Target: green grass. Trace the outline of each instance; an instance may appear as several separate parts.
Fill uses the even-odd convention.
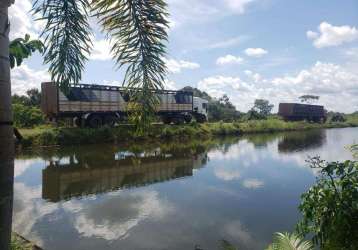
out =
[[[29,242],[15,233],[13,233],[11,238],[11,242],[10,249],[13,250],[41,250],[41,249],[30,242]]]
[[[149,132],[145,135],[139,135],[135,133],[133,125],[123,125],[113,128],[104,127],[99,129],[81,128],[69,128],[61,127],[57,128],[49,126],[38,127],[33,129],[19,129],[24,138],[21,144],[26,147],[37,146],[66,145],[87,144],[110,143],[116,143],[145,140],[150,141],[172,139],[181,140],[197,138],[204,138],[227,135],[238,135],[256,133],[267,133],[285,131],[291,131],[321,128],[330,128],[353,127],[358,126],[358,116],[352,116],[342,123],[328,123],[322,124],[303,122],[305,121],[295,122],[286,122],[282,120],[274,118],[263,120],[258,120],[241,122],[227,123],[222,122],[198,124],[194,123],[187,125],[171,125],[155,124]]]

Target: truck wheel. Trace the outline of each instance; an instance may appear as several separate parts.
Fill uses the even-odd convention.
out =
[[[117,120],[115,116],[111,115],[108,115],[104,117],[104,124],[110,127],[114,127],[116,123],[116,119]]]
[[[184,123],[184,118],[180,117],[177,117],[173,118],[173,123],[176,125],[180,125]]]
[[[192,116],[189,114],[188,114],[184,116],[184,119],[186,123],[190,123],[192,119]]]
[[[172,120],[171,119],[170,117],[162,117],[162,120],[164,124],[170,124]]]
[[[82,127],[82,118],[80,117],[76,117],[74,118],[74,122],[76,126],[77,127]]]
[[[199,123],[204,123],[206,120],[205,116],[201,115],[196,117],[196,121]]]
[[[101,127],[103,123],[102,121],[102,117],[98,115],[92,115],[88,118],[87,122],[88,122],[89,127],[93,128],[97,128]]]

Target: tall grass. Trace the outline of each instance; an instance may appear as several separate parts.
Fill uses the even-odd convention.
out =
[[[144,140],[148,141],[172,139],[178,140],[182,139],[185,140],[199,138],[204,138],[216,136],[231,135],[237,135],[255,133],[265,133],[285,131],[301,130],[319,128],[329,128],[352,127],[358,126],[358,116],[348,117],[347,122],[339,123],[328,123],[322,124],[303,122],[305,121],[295,122],[288,122],[275,118],[264,120],[255,120],[242,122],[226,123],[222,122],[198,124],[194,123],[187,125],[167,125],[157,124],[145,135],[138,135],[135,131],[134,126],[128,125],[123,125],[113,128],[104,127],[99,129],[81,128],[65,128],[45,127],[35,128],[31,130],[20,130],[24,137],[21,143],[24,146],[39,146],[62,145],[90,144],[107,143],[118,143],[122,142]]]

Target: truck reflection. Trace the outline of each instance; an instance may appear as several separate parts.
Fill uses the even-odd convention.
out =
[[[207,161],[207,156],[206,152],[198,154],[188,154],[174,155],[162,152],[158,149],[149,153],[115,152],[107,152],[104,158],[103,152],[100,153],[101,156],[96,160],[94,156],[90,157],[85,157],[80,154],[74,154],[59,161],[50,161],[48,166],[43,171],[42,176],[43,180],[42,193],[42,198],[52,202],[71,199],[71,198],[107,192],[119,189],[133,188],[176,179],[193,175],[193,169],[201,168]]]
[[[326,131],[324,130],[307,130],[309,131],[305,131],[301,132],[301,131],[286,133],[278,144],[278,151],[281,153],[286,153],[299,152],[301,151],[315,149],[320,147],[324,145],[326,141]]]

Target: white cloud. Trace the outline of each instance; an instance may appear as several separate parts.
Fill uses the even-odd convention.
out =
[[[217,66],[218,65],[233,64],[239,64],[243,62],[243,59],[241,57],[237,56],[234,56],[229,54],[223,57],[219,57],[216,61]]]
[[[334,26],[326,22],[322,22],[318,28],[318,32],[308,31],[306,34],[309,39],[313,40],[313,45],[317,48],[321,48],[333,46],[338,46],[342,44],[354,41],[358,39],[358,31],[355,27],[351,27],[347,25],[341,26]]]
[[[245,188],[252,189],[257,189],[263,187],[264,184],[265,183],[257,179],[253,178],[251,179],[247,179],[243,181],[243,185]]]
[[[268,52],[269,51],[262,49],[264,48],[248,48],[244,51],[247,56],[254,57],[258,58],[263,56],[267,54]]]
[[[93,48],[90,57],[90,59],[95,60],[102,60],[102,61],[106,60],[110,60],[112,59],[111,50],[111,45],[109,40],[105,39],[98,40],[92,39],[93,41]]]
[[[9,9],[9,16],[11,25],[10,34],[10,39],[12,39],[25,36],[25,34],[29,34],[33,38],[37,38],[38,36],[38,31],[40,27],[38,22],[35,23],[32,19],[31,13],[28,13],[31,11],[32,5],[30,0],[18,0],[20,1],[15,1],[15,2]]]
[[[243,14],[246,10],[247,6],[249,3],[254,2],[254,0],[225,0],[225,2],[228,8],[234,12],[241,14]]]
[[[240,179],[241,176],[241,172],[239,170],[235,169],[234,169],[216,168],[214,172],[216,177],[222,180],[226,181],[230,181]]]
[[[165,62],[169,72],[174,73],[179,73],[184,69],[195,69],[200,68],[200,64],[193,62],[183,60],[179,60],[171,59],[164,58],[164,62]]]
[[[104,239],[108,241],[120,239],[123,239],[129,236],[130,232],[144,220],[149,219],[153,220],[164,217],[175,209],[166,201],[160,200],[158,192],[154,191],[135,191],[129,194],[124,192],[119,196],[110,197],[102,202],[89,206],[74,206],[79,213],[74,222],[74,226],[79,233],[84,237],[90,238],[93,237]],[[103,211],[108,211],[108,213],[103,213]]]
[[[356,97],[358,93],[358,73],[350,68],[330,63],[317,62],[310,68],[299,71],[298,73],[269,79],[264,77],[257,73],[250,71],[244,72],[247,77],[245,81],[238,77],[218,76],[207,77],[198,82],[197,87],[215,97],[219,97],[226,93],[232,102],[242,111],[246,111],[250,109],[255,99],[262,98],[267,99],[274,104],[276,109],[280,102],[294,102],[298,101],[298,97],[304,94],[313,94],[321,96],[320,103],[326,106],[328,110],[347,112],[352,112],[358,110],[358,100]]]
[[[249,70],[245,70],[244,72],[248,77],[250,79],[254,82],[257,83],[263,80],[263,79],[259,73],[255,73]]]
[[[204,78],[203,80],[199,81],[198,86],[199,90],[205,91],[214,97],[220,97],[224,94],[240,91],[246,92],[250,91],[250,87],[247,83],[243,81],[238,77],[215,76],[214,76],[212,77]]]
[[[43,82],[50,81],[51,79],[50,75],[49,74],[46,70],[39,70],[37,71],[32,69],[27,66],[27,64],[23,64],[19,67],[14,68],[11,72],[11,77],[12,93],[20,94],[24,94],[27,90],[32,88],[36,88],[40,89],[42,81]]]
[[[167,79],[164,81],[164,89],[171,90],[175,90],[177,89],[176,84],[175,82]]]
[[[238,37],[234,37],[226,39],[225,40],[213,43],[207,46],[208,49],[214,49],[227,48],[235,46],[240,44],[244,42],[250,38],[247,36],[236,36]]]
[[[233,14],[244,14],[249,4],[257,0],[223,0],[219,1],[198,0],[193,0],[188,3],[187,1],[179,0],[168,0],[169,10],[172,20],[176,23],[175,27],[179,27],[183,25],[191,25],[195,23],[211,22],[229,15]]]

